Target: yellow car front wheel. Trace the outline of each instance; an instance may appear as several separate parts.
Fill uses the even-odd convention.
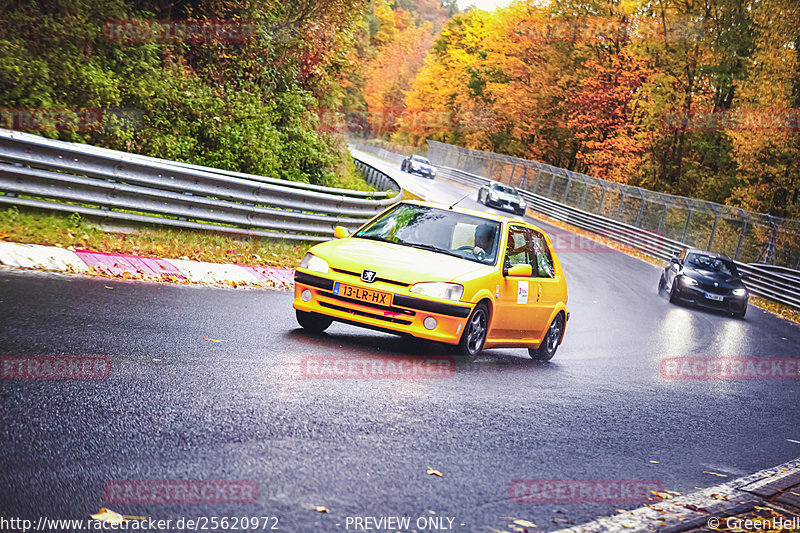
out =
[[[296,310],[296,317],[298,322],[302,328],[315,333],[321,333],[330,326],[332,322],[332,318],[316,313]]]
[[[477,356],[482,351],[487,335],[489,320],[489,314],[487,306],[483,303],[479,303],[474,309],[468,320],[460,341],[458,351],[462,354],[468,356]]]

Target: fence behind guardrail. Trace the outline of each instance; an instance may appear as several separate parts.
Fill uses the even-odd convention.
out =
[[[751,263],[760,262],[800,269],[800,221],[781,218],[707,201],[666,194],[596,178],[539,162],[471,149],[428,140],[428,158],[438,167],[449,167],[512,185],[520,189],[574,208],[659,234],[697,248],[723,253],[739,261]]]

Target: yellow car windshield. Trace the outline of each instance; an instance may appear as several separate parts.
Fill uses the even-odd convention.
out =
[[[488,265],[496,264],[501,231],[501,223],[471,215],[432,207],[401,203],[383,214],[353,236],[357,238],[376,240],[433,251]]]

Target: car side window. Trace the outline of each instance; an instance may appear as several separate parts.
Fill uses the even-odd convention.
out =
[[[552,256],[544,235],[534,230],[529,230],[531,234],[531,239],[536,262],[534,269],[534,273],[536,277],[554,278],[555,276]]]
[[[505,264],[509,268],[513,266],[521,264],[526,265],[532,265],[534,274],[536,276],[537,268],[536,258],[529,230],[526,228],[512,225],[509,229],[508,241],[506,253]]]

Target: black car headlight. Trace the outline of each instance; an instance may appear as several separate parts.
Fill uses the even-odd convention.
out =
[[[692,278],[689,277],[684,275],[685,276],[681,276],[681,281],[684,286],[697,286],[698,282]]]
[[[733,295],[738,297],[742,297],[747,295],[747,293],[746,289],[742,288],[736,288],[738,289],[733,289],[732,293]]]

